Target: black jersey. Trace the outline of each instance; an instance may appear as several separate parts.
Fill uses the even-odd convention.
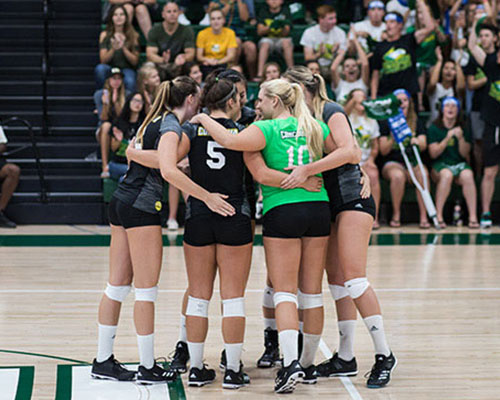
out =
[[[190,141],[190,150],[188,155],[192,180],[210,192],[220,193],[230,196],[225,200],[235,207],[237,212],[250,216],[250,211],[246,195],[244,175],[245,169],[242,152],[229,150],[218,144],[200,124],[184,123],[183,129]],[[186,219],[196,215],[212,213],[210,209],[201,201],[191,196],[188,200]],[[229,119],[221,118],[216,118],[216,120],[233,134],[237,134],[242,130],[243,126]]]
[[[362,187],[360,182],[361,178],[361,173],[359,165],[355,164],[346,164],[334,169],[323,172],[324,185],[329,197],[331,208],[333,209],[349,202],[357,200],[361,198],[360,194]],[[325,103],[322,118],[327,125],[329,120],[335,113],[341,113],[346,116],[348,122],[352,133],[352,128],[349,120],[342,107],[338,103],[330,102]],[[335,132],[331,133],[335,136]]]
[[[154,213],[161,211],[162,207],[163,180],[159,170],[146,167],[132,161],[123,181],[119,185],[114,194],[115,197],[125,203],[145,212]],[[157,149],[161,137],[165,132],[174,131],[181,139],[182,129],[177,118],[172,112],[164,116],[159,116],[148,124],[144,133],[142,145],[142,150],[150,150]]]

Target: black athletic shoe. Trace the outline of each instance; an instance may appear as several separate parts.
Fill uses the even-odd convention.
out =
[[[381,354],[375,355],[375,363],[370,372],[367,382],[367,388],[380,388],[385,386],[389,383],[391,375],[392,370],[396,367],[397,361],[395,357],[392,352],[389,356],[385,356]]]
[[[303,368],[304,376],[302,379],[302,383],[305,384],[316,384],[318,376],[315,365],[312,365],[306,368]]]
[[[0,210],[0,228],[16,228],[16,224],[7,217],[4,212]]]
[[[248,383],[246,382],[245,381],[245,375],[247,374],[244,374],[241,367],[240,366],[240,370],[238,372],[234,372],[234,371],[230,369],[226,369],[224,375],[224,377],[222,387],[225,389],[238,389],[244,386]]]
[[[193,367],[189,369],[188,384],[189,386],[193,386],[200,387],[213,382],[215,379],[216,374],[214,369],[207,369],[205,364],[202,369],[197,368]]]
[[[274,389],[276,393],[290,393],[294,391],[296,385],[305,375],[302,368],[297,360],[295,360],[287,367],[282,367],[277,373],[275,380],[275,387]]]
[[[139,366],[136,381],[141,384],[146,384],[144,385],[172,382],[176,380],[178,376],[177,371],[170,369],[165,369],[155,363],[152,368],[148,369],[141,365]]]
[[[279,349],[278,335],[278,331],[268,328],[264,330],[264,340],[265,350],[263,354],[257,362],[257,368],[270,368],[274,366],[280,362]]]
[[[327,360],[320,364],[316,366],[317,376],[328,378],[326,377],[347,376],[353,376],[357,375],[358,371],[357,364],[355,357],[350,361],[346,361],[340,358],[336,352],[331,359]]]
[[[97,379],[104,379],[118,381],[132,381],[135,379],[136,375],[135,371],[130,371],[126,368],[114,358],[114,355],[111,355],[108,359],[102,362],[98,362],[94,358],[91,373],[91,377]]]
[[[176,344],[175,354],[172,357],[170,364],[170,369],[174,370],[181,374],[187,372],[187,363],[189,360],[189,353],[187,343],[180,341]]]
[[[222,371],[225,371],[227,367],[227,362],[226,353],[224,349],[221,353],[221,355],[219,367]],[[250,377],[245,372],[241,372],[243,373],[244,381],[245,384],[250,384]],[[240,371],[244,370],[243,369],[243,364],[241,360],[240,362]]]

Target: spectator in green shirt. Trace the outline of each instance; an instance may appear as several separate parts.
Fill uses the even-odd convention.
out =
[[[434,161],[432,165],[432,175],[437,180],[436,197],[436,207],[438,220],[442,228],[446,227],[443,217],[443,209],[451,188],[453,181],[462,186],[463,194],[465,198],[469,214],[469,228],[479,228],[476,210],[477,200],[477,194],[472,170],[467,161],[470,155],[471,146],[469,133],[463,129],[464,124],[459,116],[460,105],[457,98],[449,96],[443,99],[438,119],[431,125],[428,131],[428,148],[430,156]]]

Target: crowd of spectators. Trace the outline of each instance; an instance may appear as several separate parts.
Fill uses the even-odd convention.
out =
[[[212,70],[223,67],[236,69],[244,74],[254,92],[261,82],[277,78],[288,67],[301,63],[327,80],[329,97],[344,105],[363,153],[362,166],[369,176],[378,210],[381,196],[381,178],[388,181],[392,206],[389,226],[399,227],[402,221],[401,206],[404,194],[411,180],[399,148],[393,139],[387,121],[375,121],[366,114],[363,101],[393,94],[399,99],[413,136],[406,145],[417,145],[426,164],[424,172],[436,185],[435,198],[439,224],[446,226],[443,210],[453,184],[461,185],[470,228],[491,226],[491,205],[500,158],[500,37],[498,27],[500,8],[496,0],[332,0],[303,2],[278,0],[222,0],[202,1],[110,0],[104,8],[105,26],[99,38],[100,62],[95,71],[97,90],[94,95],[99,122],[96,134],[102,151],[102,177],[120,178],[126,170],[123,149],[150,108],[159,82],[187,74],[203,85],[203,80]],[[430,228],[424,203],[417,190],[420,228]],[[480,182],[480,221],[477,214],[476,182]],[[415,167],[414,172],[419,180],[423,179],[421,169]],[[170,226],[176,227],[175,214],[170,213]],[[172,192],[169,198],[178,199],[180,194]],[[379,227],[378,215],[373,226]],[[248,106],[253,106],[250,93]]]

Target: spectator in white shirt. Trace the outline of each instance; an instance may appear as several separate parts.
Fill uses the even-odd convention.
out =
[[[358,39],[364,50],[369,54],[370,50],[368,42],[368,38],[370,38],[376,42],[382,41],[382,35],[386,28],[386,24],[383,20],[385,12],[385,6],[383,2],[379,0],[374,0],[369,3],[367,12],[368,18],[354,24],[354,30],[357,34]]]
[[[335,8],[329,5],[323,5],[317,8],[318,22],[319,23],[305,30],[301,38],[300,43],[304,48],[304,57],[306,62],[311,61],[318,61],[321,68],[321,74],[326,80],[330,81],[330,67],[337,54],[345,52],[347,43],[347,37],[344,31],[337,26],[337,16]]]

